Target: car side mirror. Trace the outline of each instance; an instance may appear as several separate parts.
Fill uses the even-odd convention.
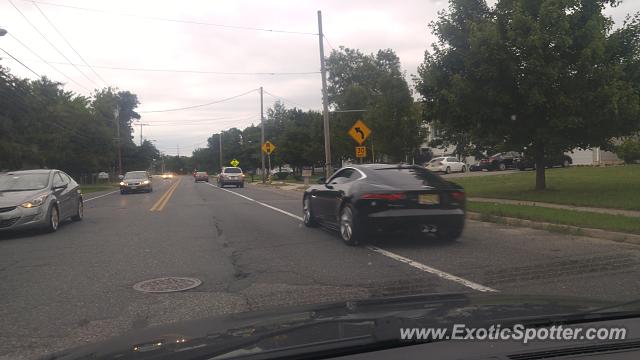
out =
[[[63,185],[54,186],[53,189],[56,190],[66,189],[69,186],[66,184],[61,184]]]
[[[326,178],[324,177],[322,177],[318,179],[317,182],[319,184],[325,184],[326,182]]]
[[[124,175],[119,175],[118,178],[119,180],[123,180],[124,179]]]

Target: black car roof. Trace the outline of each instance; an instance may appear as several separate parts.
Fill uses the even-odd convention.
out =
[[[353,164],[345,166],[346,167],[350,167],[358,169],[363,171],[364,172],[368,172],[379,169],[390,168],[411,168],[416,167],[419,165],[403,164],[391,164],[379,163],[375,163],[373,164]]]
[[[31,170],[26,170],[12,171],[5,173],[9,175],[26,174],[43,174],[50,173],[53,171],[58,171],[55,169],[35,169]]]

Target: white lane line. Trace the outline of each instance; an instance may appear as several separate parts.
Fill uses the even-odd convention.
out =
[[[420,270],[434,275],[447,280],[452,281],[475,290],[482,292],[498,292],[499,290],[494,289],[454,275],[437,269],[386,250],[373,246],[368,246],[365,248],[392,259],[406,264]],[[208,183],[208,185],[235,195],[256,203],[281,213],[302,221],[302,217],[296,215],[256,200],[246,196]]]
[[[207,185],[211,186],[217,189],[225,191],[243,198],[261,205],[296,219],[301,221],[304,219],[301,217],[296,215],[272,206],[268,204],[261,202],[236,192],[231,191],[227,189],[221,188],[217,186],[207,183]]]
[[[119,192],[119,190],[116,190],[105,194],[90,198],[86,199],[83,199],[83,202],[87,202],[90,201],[113,194]]]
[[[368,249],[375,252],[390,258],[404,263],[418,269],[435,275],[441,278],[452,281],[481,292],[498,292],[498,290],[476,283],[443,271],[434,268],[385,250],[374,246],[367,246]]]

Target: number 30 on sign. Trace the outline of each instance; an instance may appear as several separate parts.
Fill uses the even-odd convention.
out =
[[[366,156],[366,147],[364,146],[357,146],[356,148],[355,146],[356,157],[359,158],[365,158]]]

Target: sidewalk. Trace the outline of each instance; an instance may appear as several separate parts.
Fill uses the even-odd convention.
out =
[[[470,197],[468,200],[478,202],[494,203],[516,205],[535,206],[547,208],[563,209],[568,210],[597,213],[615,215],[620,215],[630,217],[636,217],[640,218],[640,211],[607,208],[603,208],[580,206],[566,205],[549,203],[518,200],[514,200],[491,198]]]

